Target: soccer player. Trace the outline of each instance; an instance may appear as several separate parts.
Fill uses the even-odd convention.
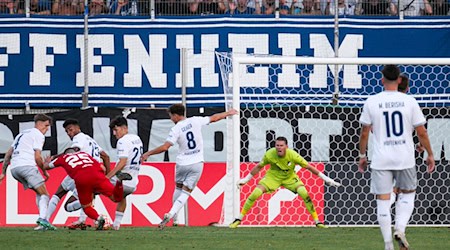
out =
[[[117,143],[117,155],[119,159],[116,164],[116,165],[106,176],[111,179],[112,184],[118,180],[114,177],[119,171],[130,174],[133,178],[132,179],[123,183],[124,193],[124,199],[117,204],[114,222],[113,223],[113,230],[119,230],[126,206],[126,197],[135,191],[138,183],[138,176],[141,165],[141,156],[143,152],[143,144],[140,138],[136,135],[128,133],[128,128],[127,119],[121,116],[118,116],[111,120],[109,127],[112,129],[113,133],[118,140]]]
[[[385,244],[385,249],[394,250],[391,225],[390,198],[394,179],[399,192],[396,204],[395,227],[394,237],[398,242],[401,249],[409,249],[409,244],[406,239],[405,230],[414,208],[415,193],[417,182],[413,136],[413,131],[415,130],[421,144],[426,150],[428,154],[427,158],[428,172],[433,172],[435,165],[434,158],[425,126],[426,120],[416,100],[411,96],[398,92],[399,78],[400,71],[396,65],[386,65],[382,71],[383,76],[382,81],[385,91],[368,98],[364,105],[360,119],[362,126],[359,145],[359,170],[362,172],[366,170],[368,163],[366,155],[369,134],[372,129],[375,144],[371,166],[371,192],[376,195],[377,203],[377,217]]]
[[[142,157],[143,162],[150,156],[164,152],[177,143],[179,146],[179,151],[176,160],[176,185],[173,197],[173,205],[169,212],[164,215],[163,219],[159,225],[159,229],[164,229],[165,225],[174,217],[187,201],[192,191],[195,187],[200,177],[203,170],[203,164],[204,160],[203,151],[203,141],[201,129],[205,125],[219,121],[229,116],[237,114],[236,109],[231,109],[226,112],[218,113],[208,117],[195,117],[185,118],[185,106],[181,104],[174,104],[169,107],[168,111],[170,118],[176,125],[172,128],[165,143],[158,147],[147,152]]]
[[[312,201],[303,183],[295,171],[295,166],[298,165],[309,170],[312,173],[323,179],[328,185],[339,187],[341,184],[330,178],[309,164],[306,160],[293,150],[288,148],[288,140],[284,137],[276,137],[275,147],[270,149],[264,154],[263,158],[259,164],[255,165],[249,174],[244,178],[240,179],[237,183],[239,187],[245,184],[252,179],[254,175],[258,174],[262,168],[269,164],[270,168],[264,177],[259,182],[246,201],[241,211],[239,218],[236,218],[233,223],[230,224],[229,228],[236,228],[240,225],[243,218],[250,210],[256,201],[263,193],[276,191],[281,186],[282,186],[294,193],[298,193],[305,203],[306,208],[315,222],[316,227],[321,228],[326,228],[326,226],[319,220]]]
[[[100,147],[96,141],[89,136],[80,131],[81,129],[78,120],[69,118],[64,121],[63,126],[67,134],[72,141],[71,147],[75,147],[79,149],[79,151],[85,152],[92,156],[96,160],[100,162],[102,160],[107,173],[109,172],[110,166],[110,159],[107,153]],[[48,221],[56,208],[61,198],[69,191],[74,191],[75,197],[71,197],[66,204],[65,209],[70,212],[81,208],[81,205],[79,201],[76,197],[75,185],[74,181],[70,176],[66,176],[64,180],[63,180],[55,193],[50,200],[47,212],[46,218]],[[83,210],[81,210],[79,219],[67,228],[71,229],[75,229],[79,228],[83,230],[87,227],[85,223],[87,217]]]
[[[97,221],[97,230],[103,230],[103,226],[105,222],[105,218],[97,213],[92,204],[94,193],[100,193],[108,197],[115,202],[120,202],[123,198],[123,191],[122,180],[130,180],[133,178],[130,174],[119,172],[116,173],[117,181],[114,187],[104,173],[104,170],[99,162],[86,152],[80,152],[78,148],[67,148],[62,155],[56,157],[56,159],[51,160],[52,157],[47,157],[44,165],[44,169],[51,169],[57,167],[63,167],[69,176],[74,180],[76,188],[78,192],[78,197],[83,209],[88,217]]]
[[[43,167],[44,162],[42,158],[41,153],[45,140],[45,134],[51,126],[52,118],[44,114],[38,114],[34,116],[35,127],[23,131],[16,136],[14,141],[10,148],[6,153],[2,172],[0,175],[0,183],[4,178],[9,164],[11,163],[10,169],[13,177],[23,185],[25,189],[31,188],[36,194],[36,201],[39,211],[39,219],[35,222],[39,225],[36,229],[54,230],[57,229],[46,220],[47,207],[48,209],[49,195],[45,183],[49,176],[47,172]],[[45,176],[45,181],[39,171],[38,167],[42,169]]]

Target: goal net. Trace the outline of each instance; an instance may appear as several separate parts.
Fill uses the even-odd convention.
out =
[[[371,95],[382,92],[381,71],[384,64],[396,64],[410,80],[410,93],[418,100],[427,119],[427,126],[436,162],[436,170],[431,174],[426,173],[425,153],[417,153],[418,185],[415,210],[410,223],[414,225],[450,225],[450,168],[447,163],[450,156],[450,87],[450,58],[325,58],[242,55],[233,55],[229,53],[216,53],[221,72],[227,108],[233,107],[240,110],[240,115],[229,122],[229,137],[227,163],[227,172],[223,214],[220,224],[227,225],[237,217],[245,201],[264,174],[268,167],[239,190],[236,185],[237,181],[248,174],[255,164],[259,162],[266,150],[274,146],[276,137],[283,136],[288,139],[288,145],[321,171],[344,185],[338,188],[326,186],[320,178],[298,168],[298,173],[309,193],[321,220],[330,225],[372,226],[377,224],[375,198],[370,192],[370,171],[361,174],[357,170],[360,125],[358,121],[364,101]],[[243,220],[241,225],[254,226],[306,226],[314,224],[300,197],[283,188],[274,193],[262,195]],[[369,143],[368,157],[370,161],[373,143]],[[339,105],[332,105],[333,98],[337,98]]]

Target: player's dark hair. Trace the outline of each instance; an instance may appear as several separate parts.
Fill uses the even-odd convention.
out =
[[[109,126],[111,129],[117,126],[119,127],[122,126],[128,126],[127,121],[127,119],[122,116],[116,116],[116,117],[112,119],[109,125]]]
[[[52,117],[49,116],[44,114],[36,114],[34,117],[34,121],[35,123],[39,121],[44,121],[42,122],[49,121],[50,124],[52,124]]]
[[[284,141],[287,146],[288,143],[287,138],[282,136],[279,137],[278,138],[277,136],[276,141]]]
[[[407,90],[409,86],[409,79],[405,74],[401,74],[400,76],[401,80],[400,84],[398,86],[398,91],[401,92],[406,93]]]
[[[172,105],[168,108],[168,112],[171,114],[176,114],[182,116],[186,115],[185,114],[185,110],[186,110],[184,106],[185,105],[179,104],[174,104]]]
[[[69,118],[65,120],[63,124],[64,129],[65,128],[69,126],[69,125],[73,125],[80,126],[79,123],[80,122],[76,119],[72,118]]]
[[[74,153],[79,151],[81,150],[77,147],[70,147],[65,149],[63,154],[67,154]]]
[[[395,65],[385,65],[382,71],[383,76],[386,80],[393,81],[397,80],[400,74],[400,72],[399,68]]]

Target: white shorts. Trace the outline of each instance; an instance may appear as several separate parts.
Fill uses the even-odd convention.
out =
[[[131,186],[123,185],[123,195],[124,193],[123,197],[125,198],[127,196],[131,194],[136,190],[136,186]],[[113,176],[110,180],[110,182],[114,185],[116,185],[117,179],[117,177]]]
[[[43,177],[36,166],[18,166],[20,167],[15,167],[10,169],[12,176],[23,185],[24,189],[32,188],[35,189],[40,186],[44,184],[45,181]]]
[[[74,191],[75,189],[75,183],[73,179],[69,176],[66,176],[61,183],[62,184],[60,184],[63,189],[67,191]]]
[[[189,165],[183,165],[185,166],[177,165],[176,168],[176,183],[180,183],[192,190],[193,189],[194,189],[197,183],[201,176],[203,169],[203,162],[198,162],[200,163],[196,163]]]
[[[404,190],[415,190],[417,187],[417,178],[416,167],[400,170],[379,170],[371,169],[371,193],[378,194],[390,194],[393,190],[394,187]],[[395,187],[394,184],[394,179],[395,181]]]

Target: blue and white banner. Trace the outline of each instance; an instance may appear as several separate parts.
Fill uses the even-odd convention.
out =
[[[328,17],[302,18],[238,18],[230,17],[162,18],[158,19],[97,17],[89,19],[89,39],[85,41],[83,19],[72,17],[57,18],[53,17],[0,17],[0,107],[22,107],[27,103],[35,107],[81,107],[81,94],[84,90],[86,70],[89,76],[89,105],[94,106],[164,106],[181,100],[181,73],[180,52],[182,48],[187,48],[187,100],[189,105],[223,106],[223,90],[219,67],[215,57],[214,51],[241,53],[270,54],[296,56],[333,57],[334,20]],[[400,20],[392,19],[342,18],[339,25],[340,44],[339,57],[450,57],[450,17],[435,19],[428,18]],[[416,95],[431,94],[437,95],[444,106],[450,104],[449,65],[439,68],[409,67],[401,68],[415,80],[411,92]],[[355,77],[364,78],[347,86],[345,82],[346,70],[341,68],[343,83],[340,88],[341,94],[358,94],[369,95],[380,91],[379,78],[373,77],[367,80],[367,76],[356,73]],[[334,91],[332,67],[326,67],[323,73],[327,83],[318,84],[311,80],[296,79],[298,86],[303,85],[296,94],[312,95],[316,93],[330,97]],[[87,69],[83,60],[87,55]],[[85,44],[89,49],[84,53]]]

